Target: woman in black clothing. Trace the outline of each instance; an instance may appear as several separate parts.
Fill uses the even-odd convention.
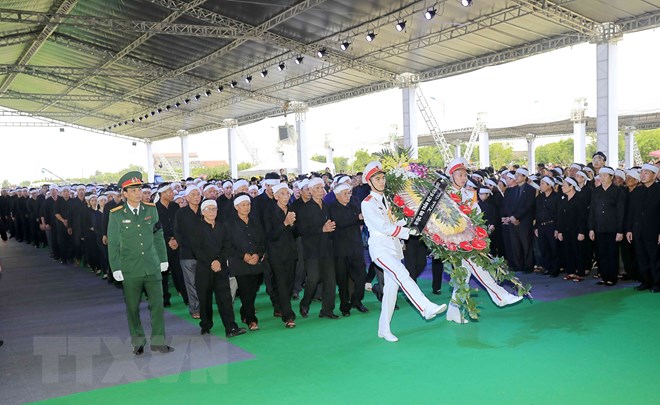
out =
[[[568,177],[563,181],[562,188],[563,195],[558,203],[557,222],[557,238],[560,242],[560,250],[567,275],[564,279],[578,282],[584,280],[585,272],[582,262],[583,256],[581,252],[583,243],[587,229],[587,212],[584,199],[579,197],[577,194],[580,190],[575,179]]]
[[[250,218],[251,200],[248,194],[240,193],[235,196],[233,203],[237,215],[230,218],[227,222],[226,236],[228,240],[229,255],[228,255],[230,272],[236,279],[238,286],[238,291],[241,301],[241,318],[248,326],[251,331],[259,330],[258,321],[255,311],[255,301],[260,282],[260,276],[263,272],[262,263],[265,253],[265,237],[263,229],[257,220]]]
[[[264,225],[267,239],[266,243],[269,260],[272,267],[275,282],[277,286],[282,320],[287,328],[295,327],[295,315],[291,306],[291,300],[297,255],[297,248],[293,232],[296,216],[295,212],[289,210],[288,203],[292,191],[288,187],[286,183],[280,183],[272,188],[276,204],[270,205],[265,213]]]
[[[223,228],[216,221],[218,210],[216,200],[210,199],[201,203],[202,220],[197,224],[191,247],[197,260],[195,271],[195,284],[200,306],[200,326],[202,335],[209,334],[213,324],[213,313],[212,302],[214,293],[217,307],[225,329],[226,337],[233,337],[246,333],[245,328],[239,328],[235,321],[229,282],[229,277],[226,257],[227,253],[227,242]]]
[[[100,256],[97,243],[95,231],[95,223],[97,203],[97,196],[93,194],[88,194],[85,199],[88,206],[80,208],[81,231],[84,249],[84,258],[91,271],[93,271],[97,274],[101,274]]]

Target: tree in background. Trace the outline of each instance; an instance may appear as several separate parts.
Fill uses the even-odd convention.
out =
[[[439,150],[436,146],[423,146],[418,148],[418,157],[417,162],[428,166],[434,168],[443,168],[446,164]]]
[[[366,165],[370,162],[378,158],[373,154],[368,153],[368,151],[364,149],[360,149],[355,152],[352,168],[353,173],[355,173],[363,171]]]
[[[647,130],[639,131],[635,136],[635,141],[636,141],[642,158],[644,162],[648,162],[654,160],[649,155],[649,153],[660,149],[660,129],[656,129],[652,130]]]
[[[503,166],[508,166],[511,164],[516,163],[520,164],[514,153],[512,146],[508,143],[494,142],[489,144],[489,155],[490,165],[496,169],[498,169]],[[477,145],[474,149],[471,158],[469,159],[471,163],[477,165],[479,161],[479,146]]]
[[[536,147],[535,153],[536,162],[557,165],[563,167],[570,165],[573,161],[574,155],[573,148],[574,150],[574,143],[573,139],[567,139]]]

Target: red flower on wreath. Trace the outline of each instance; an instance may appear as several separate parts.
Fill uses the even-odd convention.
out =
[[[461,202],[461,197],[458,195],[454,193],[449,193],[449,196],[454,202],[459,203]]]
[[[414,211],[411,209],[407,207],[406,206],[403,210],[403,212],[404,216],[408,217],[412,217],[414,215]]]
[[[469,241],[464,241],[460,243],[459,246],[462,250],[469,252],[469,251],[473,250],[473,248]]]
[[[460,205],[459,208],[461,212],[467,215],[469,215],[472,211],[472,210],[469,206],[465,205]]]
[[[397,195],[394,196],[393,201],[396,206],[400,207],[404,207],[405,205],[405,203],[402,197],[397,194]]]
[[[433,242],[439,245],[442,244],[442,240],[440,236],[437,234],[433,234],[432,238]]]
[[[485,249],[487,246],[487,242],[484,240],[482,239],[476,238],[472,241],[471,245],[474,249],[481,250]]]
[[[446,244],[446,248],[450,251],[456,251],[457,249],[457,248],[456,244],[450,242]]]
[[[476,227],[475,229],[475,233],[478,238],[486,238],[488,235],[487,231],[484,229],[480,227]]]

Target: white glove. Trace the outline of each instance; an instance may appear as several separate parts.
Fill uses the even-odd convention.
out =
[[[417,236],[421,234],[417,228],[410,228],[409,235],[413,236]]]
[[[160,271],[163,272],[167,271],[169,267],[169,263],[167,262],[161,262],[160,265]]]
[[[117,281],[123,281],[124,279],[123,274],[121,270],[116,270],[118,271],[113,271],[112,276],[113,274],[113,278]]]

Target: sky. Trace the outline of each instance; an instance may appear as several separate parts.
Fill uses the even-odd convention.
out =
[[[487,126],[493,128],[566,119],[577,97],[587,97],[587,115],[596,116],[596,44],[582,44],[453,77],[422,83],[421,87],[442,130],[473,127],[478,113],[484,113]],[[2,152],[0,156],[0,181],[6,179],[13,183],[55,177],[43,168],[60,177],[85,177],[97,172],[116,172],[132,164],[147,166],[146,146],[139,142],[133,147],[132,141],[66,127],[63,133],[58,127],[0,127],[3,133]],[[402,134],[402,96],[400,88],[310,109],[307,115],[308,155],[325,154],[326,139],[334,149],[334,156],[352,157],[359,148],[372,152],[382,149],[392,133]],[[642,113],[660,111],[660,81],[657,77],[657,68],[660,64],[660,54],[654,51],[660,42],[660,30],[655,29],[625,35],[618,45],[618,106],[620,114]],[[277,144],[277,126],[287,124],[295,124],[293,115],[286,119],[280,116],[238,128],[251,144],[259,146],[259,159],[269,161],[280,155],[277,150],[283,150],[285,159],[295,159],[295,146]],[[223,129],[189,136],[189,152],[196,152],[201,160],[228,160],[227,130]],[[175,138],[153,143],[153,153],[180,153],[181,140]],[[238,162],[247,162],[252,159],[242,143],[238,147]],[[423,120],[417,112],[417,126],[420,134],[429,133]],[[555,141],[560,138],[541,138],[536,146]],[[518,150],[525,148],[524,141],[510,142]],[[15,122],[17,117],[0,117],[0,122]]]

